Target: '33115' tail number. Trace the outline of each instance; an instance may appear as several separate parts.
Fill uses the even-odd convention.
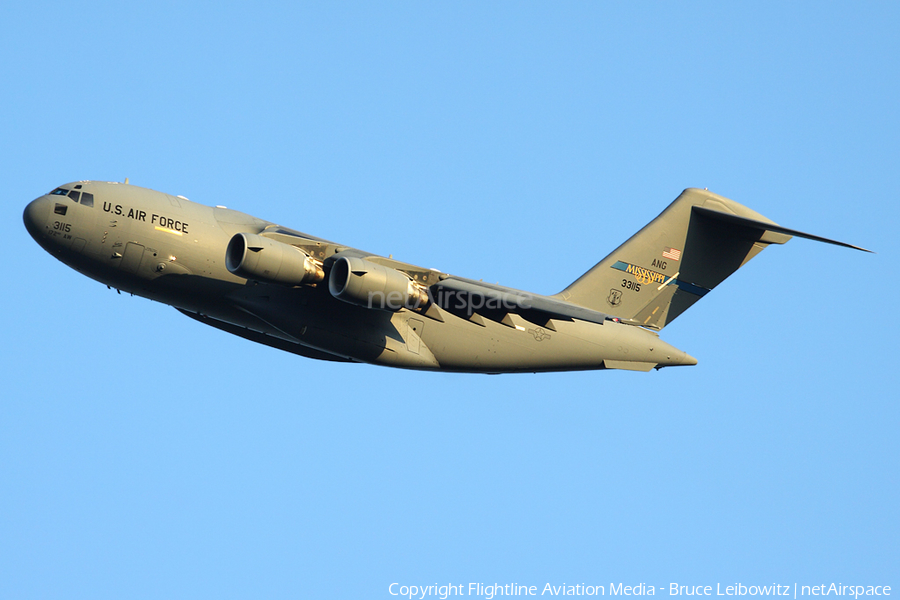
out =
[[[623,278],[621,287],[638,292],[639,292],[641,288],[641,284],[636,282],[627,280]]]

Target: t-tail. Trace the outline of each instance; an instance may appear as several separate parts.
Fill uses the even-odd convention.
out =
[[[636,324],[658,330],[663,328],[770,244],[783,244],[795,236],[870,252],[856,246],[782,227],[756,212],[734,201],[705,190],[687,189],[657,217],[568,287],[555,297],[581,306],[616,316]]]

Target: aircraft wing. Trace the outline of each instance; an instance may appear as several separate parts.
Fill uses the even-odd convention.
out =
[[[602,325],[609,316],[603,313],[548,297],[500,286],[450,275],[432,286],[431,295],[439,306],[452,311],[454,307],[462,308],[468,307],[470,311],[480,314],[516,313],[531,321],[544,322],[554,318],[566,320],[576,319]]]

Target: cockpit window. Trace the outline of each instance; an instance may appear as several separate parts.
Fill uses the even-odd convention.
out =
[[[60,215],[65,216],[67,212],[67,205],[58,203],[57,202],[54,209],[54,213]]]
[[[91,193],[77,191],[82,187],[80,184],[75,186],[76,189],[71,190],[60,187],[53,190],[49,195],[66,196],[76,203],[80,203],[85,206],[89,207],[93,207],[94,203],[94,195]]]

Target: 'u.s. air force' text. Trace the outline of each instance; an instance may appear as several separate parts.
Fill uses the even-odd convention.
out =
[[[143,222],[147,222],[148,215],[146,211],[138,209],[124,207],[118,204],[114,205],[104,201],[103,206],[103,210],[109,213]],[[182,233],[188,233],[188,224],[182,221],[161,215],[150,213],[150,223],[171,230]]]

